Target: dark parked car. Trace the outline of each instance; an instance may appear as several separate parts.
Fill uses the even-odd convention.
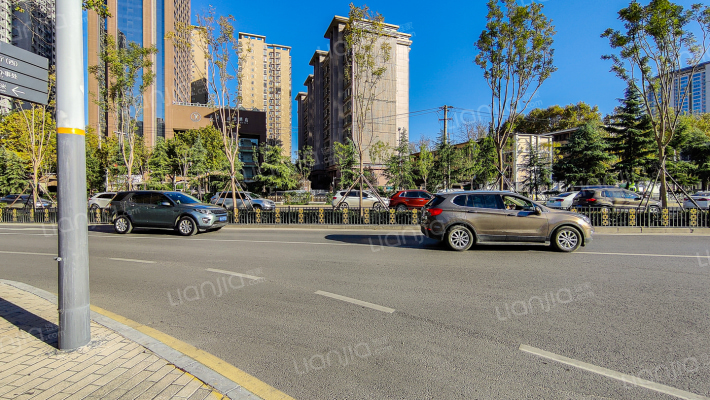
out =
[[[33,199],[32,195],[24,194],[10,194],[0,199],[0,203],[5,203],[7,207],[14,208],[23,208],[27,207],[31,208],[33,206],[31,204]],[[47,208],[52,207],[53,204],[51,200],[46,199],[38,197],[36,204],[36,208]]]
[[[627,190],[619,188],[589,188],[581,190],[579,194],[573,199],[572,207],[579,208],[591,207],[596,208],[619,209],[636,209],[643,208],[652,212],[658,212],[661,207],[661,202],[654,200],[645,198],[640,194]]]
[[[394,194],[390,199],[389,207],[394,208],[398,211],[405,211],[409,209],[420,209],[424,207],[428,201],[434,198],[432,194],[424,190],[403,190]]]
[[[588,217],[580,214],[548,208],[537,204],[527,198],[514,193],[498,191],[470,191],[466,192],[440,193],[424,208],[421,224],[421,230],[427,237],[446,242],[452,250],[466,251],[475,243],[494,242],[526,242],[549,243],[558,251],[571,252],[591,241],[594,230]]]
[[[218,230],[227,224],[228,217],[227,212],[224,208],[202,203],[192,196],[179,192],[139,191],[130,191],[128,192],[120,192],[114,197],[109,206],[111,211],[115,232],[123,234],[130,233],[134,227],[157,228],[173,228],[181,235],[186,236],[194,235],[199,231]]]

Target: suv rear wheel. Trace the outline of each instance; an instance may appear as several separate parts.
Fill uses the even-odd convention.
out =
[[[446,235],[446,241],[448,245],[452,250],[461,251],[465,251],[469,249],[473,244],[475,240],[473,233],[468,228],[464,226],[459,225],[453,227],[449,229]]]
[[[581,244],[582,240],[582,236],[578,230],[574,228],[570,227],[562,227],[555,231],[553,236],[552,245],[556,250],[563,252],[572,252],[576,250]]]
[[[396,209],[397,212],[402,212],[407,211],[407,206],[403,205],[405,204],[401,204],[397,206]]]
[[[176,229],[179,234],[183,236],[190,236],[196,234],[198,229],[196,223],[192,218],[186,216],[181,218],[178,222]]]

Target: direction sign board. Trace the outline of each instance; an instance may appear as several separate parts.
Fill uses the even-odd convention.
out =
[[[3,42],[0,42],[0,94],[26,101],[43,104],[47,104],[48,96],[48,60],[35,54]]]

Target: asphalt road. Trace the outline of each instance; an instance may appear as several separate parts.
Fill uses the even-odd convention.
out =
[[[91,288],[92,304],[155,328],[213,354],[298,399],[601,399],[667,399],[693,395],[710,396],[710,238],[696,235],[670,236],[597,235],[593,243],[574,254],[555,253],[542,246],[480,246],[464,253],[453,252],[413,230],[409,232],[230,229],[183,239],[168,231],[141,231],[123,237],[101,227],[90,233]],[[57,292],[56,235],[49,227],[0,225],[0,277]],[[664,385],[653,389],[631,385],[613,377],[619,372]]]

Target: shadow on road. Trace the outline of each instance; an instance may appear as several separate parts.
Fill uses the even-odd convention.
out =
[[[171,229],[165,229],[143,228],[134,228],[131,233],[149,234],[173,236],[180,236],[175,230]],[[89,226],[89,232],[107,233],[119,235],[114,229],[113,225],[93,225]]]
[[[446,248],[441,243],[435,240],[427,238],[422,235],[413,236],[403,232],[388,232],[390,233],[372,234],[335,234],[325,236],[325,239],[344,243],[368,245],[375,249],[386,247],[415,248],[418,249],[441,250]]]
[[[391,247],[432,250],[444,251],[451,252],[449,248],[444,242],[440,242],[426,237],[422,235],[410,235],[406,233],[398,232],[389,232],[391,233],[373,234],[338,234],[325,236],[325,239],[344,243],[368,245],[375,251],[385,247]],[[503,243],[499,244],[478,244],[471,247],[470,251],[489,253],[496,252],[523,252],[527,251],[544,252],[553,252],[550,247],[539,244],[528,244],[514,245]]]

